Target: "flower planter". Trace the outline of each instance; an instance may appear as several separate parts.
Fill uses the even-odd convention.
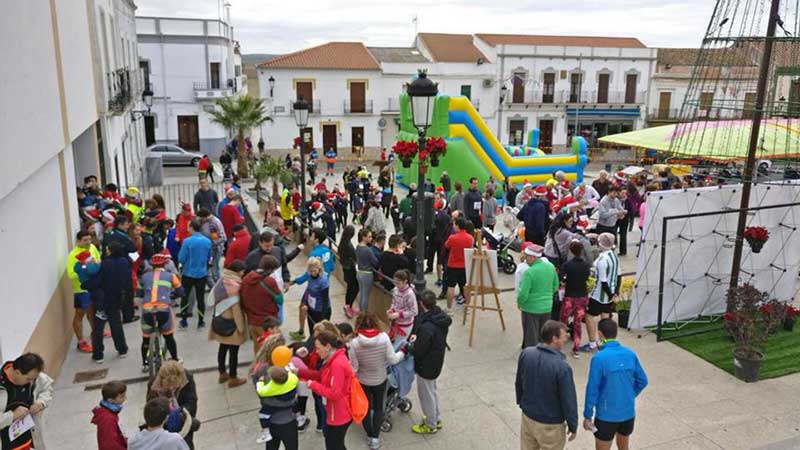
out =
[[[438,167],[439,165],[439,157],[436,155],[431,155],[430,160],[431,166],[434,167]]]
[[[763,353],[757,352],[753,355],[747,355],[734,349],[733,355],[734,375],[739,379],[746,382],[753,382],[758,381],[759,373],[763,358]]]
[[[765,241],[752,240],[748,240],[748,242],[750,246],[753,253],[760,253],[765,243]]]
[[[619,310],[618,312],[617,310],[618,318],[618,327],[623,328],[627,329],[628,327],[629,318],[630,312],[629,310]]]
[[[786,317],[784,320],[783,325],[783,329],[787,331],[792,332],[794,328],[796,320],[796,317]]]
[[[410,168],[411,166],[412,161],[411,158],[401,158],[401,161],[404,168]]]

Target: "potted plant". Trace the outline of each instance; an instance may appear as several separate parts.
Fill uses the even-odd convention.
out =
[[[783,328],[787,331],[792,332],[796,321],[797,316],[800,315],[800,309],[792,305],[787,304],[785,310],[785,317],[783,323]]]
[[[430,156],[431,166],[436,167],[439,165],[439,161],[440,157],[446,155],[446,143],[443,138],[434,138],[432,137],[427,139],[426,144],[426,148],[427,152]]]
[[[766,228],[759,226],[750,226],[745,228],[744,237],[747,241],[750,246],[753,253],[759,253],[763,247],[764,243],[768,240],[769,236],[769,232]]]
[[[733,354],[734,371],[737,378],[747,382],[757,381],[760,368],[764,356],[763,349],[769,337],[769,332],[775,325],[781,323],[785,314],[785,305],[776,299],[770,299],[768,293],[762,292],[751,285],[747,284],[729,289],[727,297],[727,312],[723,315],[726,330],[733,336],[735,343]]]
[[[287,185],[292,182],[292,172],[288,169],[280,158],[276,158],[268,155],[266,155],[259,159],[254,169],[253,175],[256,180],[256,194],[258,198],[263,185],[266,181],[271,179],[272,183],[272,198],[278,200],[280,196],[280,192],[278,189],[278,181],[282,184]]]
[[[418,150],[418,146],[417,142],[411,141],[402,141],[402,140],[395,143],[392,149],[397,156],[401,160],[403,167],[408,168],[411,166],[412,159],[417,155]]]
[[[630,315],[631,297],[634,285],[634,277],[622,277],[620,283],[618,299],[616,303],[616,309],[618,317],[618,324],[620,328],[628,328],[629,317]]]

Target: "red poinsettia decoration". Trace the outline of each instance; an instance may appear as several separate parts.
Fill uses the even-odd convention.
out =
[[[295,137],[293,141],[293,145],[296,149],[297,148],[301,146],[301,137]]]
[[[744,238],[749,241],[753,241],[766,242],[769,237],[769,233],[767,229],[763,227],[759,226],[751,226],[745,228],[744,234]]]
[[[413,141],[401,141],[397,141],[393,146],[392,149],[396,155],[400,158],[405,159],[410,159],[417,155],[418,151],[418,144]]]
[[[787,318],[792,318],[797,317],[800,313],[800,309],[792,305],[787,305],[785,309],[785,314]]]
[[[437,138],[431,137],[426,140],[426,149],[428,154],[438,157],[446,154],[446,143],[443,138]]]

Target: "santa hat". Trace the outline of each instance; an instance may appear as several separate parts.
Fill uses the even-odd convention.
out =
[[[586,231],[589,226],[589,224],[588,220],[583,219],[579,219],[576,225],[577,230]]]
[[[444,192],[444,190],[443,186],[439,186],[436,188],[436,192]]]
[[[523,187],[523,189],[529,189],[533,187],[534,186],[530,183],[526,182]]]
[[[337,196],[337,194],[332,192],[327,194],[327,198],[328,200],[332,200],[336,198]]]
[[[537,186],[534,190],[534,195],[537,196],[546,196],[547,194],[547,190],[545,186],[541,185],[539,186]]]
[[[320,209],[322,206],[322,204],[320,202],[316,201],[314,202],[312,202],[311,207],[316,210],[316,209]]]
[[[77,261],[78,261],[83,265],[85,265],[88,260],[91,259],[92,255],[91,255],[90,251],[86,250],[79,253],[75,256]]]
[[[108,209],[102,212],[102,218],[109,222],[113,222],[116,218],[117,214],[113,209]]]
[[[100,218],[101,214],[100,210],[99,210],[94,207],[88,207],[84,209],[84,211],[88,217],[94,221],[96,221]]]
[[[622,171],[618,171],[617,173],[616,171],[615,178],[618,180],[625,180],[625,173]]]
[[[569,195],[562,199],[561,204],[562,208],[564,208],[579,207],[580,205],[578,201],[573,197],[573,196]]]
[[[527,241],[526,241],[521,244],[521,252],[524,252],[529,246],[534,245],[533,242]]]
[[[565,190],[570,190],[570,183],[568,180],[564,180],[559,184],[559,188]]]
[[[542,257],[543,251],[543,247],[539,245],[535,244],[530,245],[524,249],[524,254],[527,255],[537,257]]]

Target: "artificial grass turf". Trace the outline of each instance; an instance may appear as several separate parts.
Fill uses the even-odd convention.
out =
[[[734,342],[730,340],[723,328],[723,323],[721,320],[713,324],[690,324],[677,331],[663,331],[664,338],[684,332],[706,328],[712,328],[712,330],[704,333],[670,339],[672,343],[732,374],[734,373],[732,352],[734,347]],[[778,377],[800,371],[800,324],[791,332],[786,331],[781,327],[777,334],[771,335],[763,350],[765,354],[759,374],[759,379],[766,379]]]

